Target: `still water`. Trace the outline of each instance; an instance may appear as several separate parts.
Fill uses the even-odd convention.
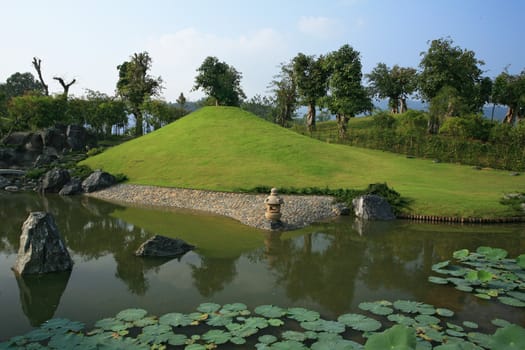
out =
[[[202,302],[230,303],[243,302],[251,308],[263,304],[275,304],[283,307],[300,306],[319,311],[323,317],[332,318],[347,312],[360,312],[357,306],[363,301],[411,299],[454,310],[458,320],[473,320],[488,328],[492,319],[498,317],[525,326],[525,311],[496,303],[482,300],[448,286],[436,285],[428,282],[432,264],[450,259],[453,251],[464,248],[473,250],[482,245],[505,248],[512,258],[525,251],[525,225],[472,226],[421,224],[404,221],[359,225],[351,218],[342,218],[314,225],[301,230],[279,234],[252,229],[227,218],[183,210],[164,210],[117,205],[85,197],[38,196],[32,193],[0,193],[0,341],[28,331],[50,318],[57,317],[85,322],[89,328],[98,319],[114,316],[119,310],[139,306],[158,316],[168,312],[191,312]],[[17,278],[11,269],[15,262],[22,225],[30,211],[43,210],[52,213],[75,263],[72,272]],[[199,248],[178,259],[148,259],[135,257],[133,253],[141,243],[155,234],[181,238]]]

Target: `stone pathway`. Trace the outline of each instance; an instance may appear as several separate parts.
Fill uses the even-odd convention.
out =
[[[264,216],[264,199],[270,194],[246,194],[160,187],[124,184],[120,184],[95,192],[86,195],[105,200],[116,202],[152,206],[171,207],[200,210],[230,217],[237,220],[246,225],[261,229],[269,229],[269,225]],[[337,215],[334,204],[334,199],[329,196],[315,196],[281,195],[285,203],[281,206],[283,229],[287,230],[300,228],[308,225]]]

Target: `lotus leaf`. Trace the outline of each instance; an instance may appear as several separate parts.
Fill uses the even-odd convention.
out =
[[[497,299],[502,303],[510,306],[519,307],[525,307],[525,302],[522,301],[512,297],[501,296]]]
[[[414,349],[416,346],[416,337],[415,330],[402,325],[395,325],[381,333],[373,334],[367,341],[364,348],[366,350],[382,350],[386,349],[395,350],[399,350]]]
[[[436,317],[428,315],[419,315],[415,317],[415,319],[419,324],[424,325],[436,325],[440,323],[440,319]]]
[[[231,304],[226,304],[222,306],[221,313],[222,311],[235,312],[239,312],[247,309],[247,307],[245,304],[241,303],[233,303]]]
[[[142,328],[147,326],[156,324],[160,321],[158,319],[152,316],[148,317],[147,317],[134,321],[133,324],[134,326]]]
[[[491,296],[487,294],[479,293],[475,293],[477,294],[473,294],[477,297],[481,299],[488,300],[492,299],[491,298]]]
[[[448,266],[450,262],[449,260],[441,262],[432,265],[432,270],[434,270],[434,271],[442,269],[444,267]]]
[[[307,350],[308,348],[303,344],[299,342],[291,340],[287,340],[285,341],[277,342],[272,344],[270,348],[273,350]]]
[[[448,284],[449,281],[447,279],[439,277],[433,276],[429,276],[428,279],[429,282],[437,284]]]
[[[447,324],[446,324],[448,328],[456,331],[461,332],[464,330],[463,327],[460,326],[453,323],[447,322]]]
[[[525,349],[525,329],[517,325],[512,324],[497,330],[491,339],[490,344],[491,349],[505,350],[509,349]]]
[[[473,288],[467,285],[457,285],[455,288],[458,290],[465,292],[472,292],[473,290]]]
[[[400,314],[392,314],[387,317],[390,321],[407,326],[411,326],[415,324],[416,324],[416,322],[413,318]]]
[[[494,319],[490,322],[494,325],[501,328],[506,327],[510,325],[511,325],[511,323],[505,320],[501,319]]]
[[[228,324],[233,322],[232,318],[227,316],[224,316],[220,314],[213,314],[207,319],[206,323],[211,326],[216,327],[225,326]]]
[[[339,322],[333,321],[329,321],[320,319],[315,321],[309,321],[301,322],[300,326],[304,329],[313,331],[333,333],[341,333],[345,331],[345,325]]]
[[[393,303],[395,308],[401,311],[408,313],[418,313],[430,315],[435,314],[435,308],[431,305],[413,301],[403,300],[398,300]]]
[[[112,330],[121,326],[125,324],[122,320],[118,320],[114,318],[105,318],[96,322],[94,326],[97,328],[100,328],[104,330]]]
[[[439,316],[448,317],[452,317],[454,314],[455,313],[451,310],[444,308],[438,308],[437,307],[436,312]]]
[[[463,249],[453,252],[453,257],[460,260],[464,259],[468,257],[470,253],[468,249]]]
[[[273,327],[278,327],[284,325],[284,321],[281,320],[276,318],[271,318],[273,319],[268,319],[268,324]]]
[[[255,327],[259,329],[263,329],[267,327],[268,327],[268,322],[265,318],[257,317],[250,317],[245,320],[245,325]]]
[[[237,345],[241,345],[246,343],[246,339],[241,337],[232,337],[230,340],[230,342]]]
[[[217,311],[221,308],[221,305],[214,303],[202,303],[197,307],[197,311],[199,311],[203,313],[213,313]]]
[[[131,308],[129,309],[123,310],[119,312],[116,316],[116,318],[124,321],[131,322],[144,318],[147,314],[147,311],[143,309],[135,308]]]
[[[523,269],[525,269],[525,254],[523,254],[519,255],[516,259],[516,261],[517,265]]]
[[[271,305],[262,305],[255,308],[254,312],[265,317],[272,318],[278,318],[283,316],[286,314],[286,310],[277,306]]]
[[[312,344],[310,348],[312,350],[355,350],[362,349],[361,345],[355,342],[348,340],[342,339],[337,340],[320,340]]]
[[[137,339],[142,343],[151,345],[164,343],[168,341],[171,334],[172,334],[172,330],[170,326],[161,324],[159,325],[154,325],[145,327],[142,329],[142,333],[138,335]]]
[[[301,308],[296,307],[294,308],[290,308],[287,310],[288,314],[288,317],[295,320],[299,322],[308,321],[313,321],[318,320],[320,316],[318,312]]]
[[[477,323],[469,321],[465,321],[461,324],[466,327],[471,329],[475,329],[479,328],[479,325]]]
[[[431,343],[427,341],[421,340],[421,338],[418,338],[417,341],[415,350],[432,350],[432,345]]]
[[[377,315],[381,315],[383,316],[391,314],[394,310],[391,308],[385,305],[381,301],[379,302],[364,302],[360,303],[358,307],[363,310],[368,311]]]
[[[282,338],[288,340],[293,340],[297,341],[302,342],[307,338],[305,334],[303,332],[291,331],[286,331],[282,333]]]
[[[491,336],[487,334],[476,332],[471,332],[467,334],[469,340],[474,343],[484,348],[488,348],[490,344],[490,342]]]
[[[264,336],[260,336],[258,339],[259,342],[265,344],[270,344],[275,342],[278,340],[277,337],[276,337],[272,335],[262,335]]]
[[[382,327],[380,322],[372,318],[363,315],[357,314],[344,314],[340,316],[337,321],[355,330],[366,332],[376,331]]]
[[[169,313],[164,315],[159,318],[159,323],[162,325],[167,325],[175,327],[183,326],[188,326],[192,323],[193,319],[186,315],[181,313]]]
[[[214,329],[210,330],[202,335],[202,339],[208,343],[221,344],[223,344],[227,342],[231,339],[231,334],[222,330],[218,330]]]
[[[53,336],[48,343],[47,347],[54,349],[72,349],[82,344],[83,337],[75,333],[61,333]]]
[[[207,348],[203,345],[194,343],[194,344],[187,345],[184,349],[185,350],[207,350]]]
[[[453,343],[441,345],[434,348],[434,350],[480,350],[482,349],[473,344],[468,342],[463,341],[461,342]]]
[[[488,259],[491,260],[500,260],[506,258],[507,254],[509,253],[505,250],[500,248],[496,248],[486,247],[483,246],[478,248],[476,252],[482,255]]]
[[[435,329],[430,326],[425,326],[423,327],[419,327],[417,328],[418,332],[418,336],[426,341],[431,341],[442,342],[444,337],[443,333],[436,329]]]
[[[514,291],[510,291],[506,293],[508,294],[507,295],[520,300],[523,301],[525,301],[525,294],[524,292]]]
[[[229,330],[233,337],[239,337],[243,338],[248,337],[258,332],[258,328],[254,326],[245,324],[243,325],[233,323],[225,326]]]
[[[175,346],[185,345],[188,340],[187,336],[182,334],[171,334],[168,339],[168,344]]]

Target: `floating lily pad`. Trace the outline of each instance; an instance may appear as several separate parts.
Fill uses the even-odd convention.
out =
[[[490,260],[500,260],[505,258],[508,254],[509,253],[505,250],[500,248],[496,248],[481,246],[483,247],[477,247],[479,248],[475,251],[479,254]]]
[[[277,306],[271,305],[262,305],[255,308],[254,312],[265,317],[272,318],[277,318],[281,317],[285,315],[287,311],[284,309]]]
[[[310,321],[314,321],[318,319],[319,319],[320,315],[318,312],[301,308],[296,307],[294,308],[289,308],[287,311],[289,319],[290,318],[298,321],[299,322]]]
[[[218,344],[223,344],[227,342],[231,339],[231,334],[222,330],[213,329],[203,334],[201,338],[208,343]]]
[[[393,349],[391,350],[414,349],[416,346],[416,335],[414,329],[401,325],[396,325],[389,329],[388,329],[381,333],[377,333],[370,336],[365,345],[365,350],[376,350]]]
[[[519,307],[525,307],[525,302],[522,301],[512,297],[501,296],[497,299],[502,303],[510,306]]]
[[[344,339],[340,339],[336,340],[319,340],[311,345],[310,350],[358,350],[363,348],[361,345],[353,341],[348,340]]]
[[[444,308],[438,308],[437,307],[436,312],[439,316],[448,317],[452,317],[454,314],[455,313],[451,310]]]
[[[460,259],[458,260],[464,259],[469,256],[470,253],[468,249],[463,249],[453,252],[453,257],[456,259]]]
[[[419,315],[415,317],[415,319],[419,324],[424,325],[436,325],[440,323],[440,319],[436,317],[428,315]]]
[[[523,269],[525,269],[525,254],[523,254],[519,255],[516,259],[516,261],[517,265]]]
[[[511,297],[515,298],[522,301],[525,301],[525,294],[524,292],[514,291],[511,291],[507,292],[507,295]]]
[[[246,343],[246,339],[241,337],[232,337],[230,340],[231,343],[238,345],[242,345]]]
[[[131,308],[129,309],[123,310],[119,312],[116,316],[116,318],[124,321],[131,322],[144,318],[147,314],[147,311],[143,309],[135,308]]]
[[[106,330],[113,330],[121,327],[126,323],[121,320],[120,320],[113,318],[105,318],[96,322],[94,326],[101,329]]]
[[[355,330],[366,332],[376,331],[382,327],[381,323],[376,320],[366,316],[358,314],[344,314],[338,317],[338,322],[347,326]]]
[[[153,345],[157,344],[166,343],[169,339],[172,334],[172,330],[170,326],[161,324],[159,325],[154,325],[145,327],[142,329],[142,333],[137,336],[137,338],[141,343],[146,344]]]
[[[479,325],[477,323],[469,321],[465,321],[461,324],[466,327],[471,329],[475,329],[479,328]]]
[[[517,325],[509,325],[502,328],[498,329],[494,334],[491,339],[490,344],[490,349],[525,349],[525,329]]]
[[[390,303],[387,304],[383,301],[380,301],[376,302],[363,302],[358,305],[359,308],[363,310],[368,311],[374,314],[383,316],[391,314],[394,310],[391,307],[387,306],[392,304]]]
[[[281,319],[273,318],[272,319],[268,319],[268,324],[273,327],[278,327],[284,325],[284,323]]]
[[[187,345],[184,349],[185,350],[207,350],[207,348],[203,345],[194,343],[194,344]]]
[[[286,331],[282,333],[282,338],[286,340],[293,340],[297,341],[302,342],[307,338],[305,334],[303,332],[291,331]]]
[[[142,328],[147,326],[156,324],[159,322],[157,318],[152,316],[148,317],[147,317],[134,321],[133,324],[134,326]]]
[[[407,326],[411,326],[417,323],[413,318],[400,314],[392,314],[387,317],[390,321]]]
[[[285,341],[277,342],[271,345],[271,349],[274,350],[307,350],[308,348],[303,344],[299,342],[291,340],[287,340]]]
[[[265,344],[270,344],[275,342],[279,339],[278,338],[272,335],[262,335],[264,336],[260,336],[258,339],[259,342]]]
[[[437,284],[444,284],[442,285],[448,284],[449,281],[447,279],[439,277],[433,276],[429,276],[428,279],[429,282]]]
[[[333,321],[329,321],[320,319],[315,321],[309,321],[301,322],[300,326],[304,329],[313,331],[333,333],[341,333],[345,331],[345,325],[339,322]]]
[[[448,266],[450,262],[449,260],[441,262],[432,265],[432,270],[434,270],[434,271],[442,269],[444,267]]]
[[[207,324],[211,326],[216,327],[224,326],[232,322],[233,322],[232,318],[228,316],[224,316],[220,314],[212,314],[206,321]]]
[[[169,313],[164,315],[159,318],[159,323],[162,325],[167,325],[175,327],[183,326],[182,327],[190,325],[194,320],[188,316],[184,314],[180,313]]]
[[[490,322],[494,325],[501,328],[506,327],[510,325],[511,325],[511,323],[505,320],[501,319],[494,319]]]
[[[234,303],[230,304],[224,304],[222,307],[221,312],[225,311],[228,312],[239,312],[243,311],[247,309],[247,307],[245,304],[241,303]]]
[[[199,311],[203,313],[213,313],[217,311],[221,308],[221,305],[214,303],[202,303],[197,307],[197,311]]]
[[[180,334],[171,334],[168,339],[168,344],[175,346],[185,345],[188,339],[186,335]]]

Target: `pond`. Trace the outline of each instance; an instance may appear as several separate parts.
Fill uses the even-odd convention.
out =
[[[433,264],[451,258],[453,252],[462,248],[474,250],[479,246],[490,246],[506,249],[513,258],[525,251],[525,227],[521,225],[446,225],[413,223],[405,221],[369,223],[364,226],[347,217],[316,224],[304,229],[280,234],[261,231],[244,226],[231,219],[188,210],[166,210],[117,205],[86,197],[39,196],[33,193],[0,193],[0,341],[28,331],[50,318],[57,317],[86,322],[89,329],[96,320],[113,316],[121,310],[133,307],[143,308],[156,316],[170,312],[190,312],[203,302],[227,303],[242,302],[251,308],[263,304],[272,304],[284,307],[301,306],[320,312],[325,318],[334,318],[343,313],[358,311],[357,305],[364,301],[408,299],[420,301],[453,310],[459,320],[476,320],[482,328],[490,329],[490,320],[498,317],[525,326],[525,314],[523,310],[477,298],[472,294],[461,292],[450,286],[437,285],[427,282]],[[75,263],[72,272],[17,278],[11,269],[15,262],[21,228],[30,211],[44,210],[52,213]],[[181,238],[199,248],[178,259],[147,259],[135,257],[133,253],[141,243],[155,234]]]

